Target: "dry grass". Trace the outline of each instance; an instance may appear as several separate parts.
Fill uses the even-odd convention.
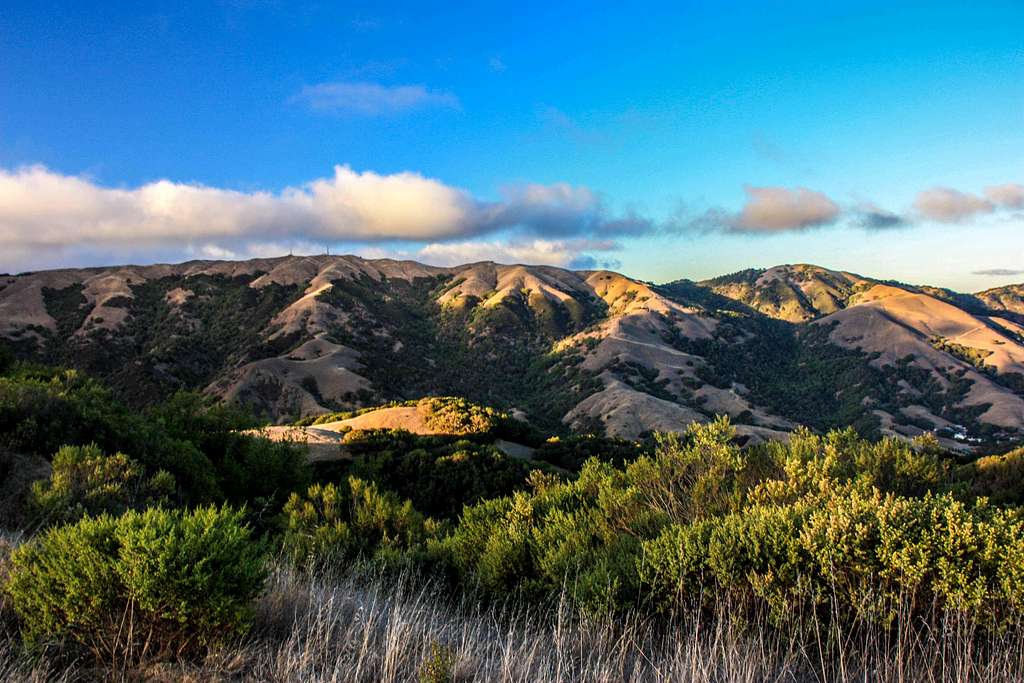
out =
[[[305,576],[283,567],[276,570],[258,607],[256,624],[247,641],[208,657],[202,664],[160,665],[126,678],[147,681],[344,683],[394,681],[523,681],[660,681],[742,683],[780,682],[873,681],[884,683],[989,681],[996,683],[1019,681],[1024,670],[1024,648],[1019,635],[979,636],[969,623],[937,617],[930,628],[845,631],[834,624],[804,623],[804,637],[792,637],[764,623],[741,624],[729,617],[725,605],[717,617],[681,621],[668,629],[634,617],[613,622],[586,619],[569,608],[567,600],[546,611],[511,605],[486,607],[438,593],[433,585],[363,574]],[[48,680],[97,680],[98,674],[27,667],[14,641],[0,642],[0,680],[23,683]]]

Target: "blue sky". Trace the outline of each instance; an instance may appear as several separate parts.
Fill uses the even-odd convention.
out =
[[[235,257],[324,248],[445,263],[482,258],[615,268],[644,279],[702,278],[751,266],[811,262],[871,275],[973,290],[1024,280],[1024,6],[1019,2],[895,3],[593,3],[310,3],[240,1],[216,3],[9,2],[0,13],[0,270],[216,256]]]

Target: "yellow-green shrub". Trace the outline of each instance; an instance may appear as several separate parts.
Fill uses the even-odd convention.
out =
[[[1024,589],[1019,562],[1024,544],[1024,520],[1019,511],[1002,511],[982,501],[968,505],[949,495],[904,498],[876,491],[866,494],[856,492],[832,498],[812,513],[800,538],[823,580],[830,579],[850,606],[868,607],[885,618],[893,617],[896,604],[908,600],[920,608],[932,605],[987,616],[996,615],[1007,607],[1021,605]]]
[[[86,515],[94,515],[102,513],[119,514],[129,509],[150,505],[170,497],[174,491],[174,479],[169,473],[162,471],[146,478],[143,466],[122,453],[105,455],[95,443],[85,446],[64,446],[54,456],[50,480],[34,483],[32,490],[32,506],[43,524],[50,525],[75,521]]]
[[[284,508],[285,524],[284,545],[295,561],[301,564],[331,560],[346,560],[361,555],[368,557],[395,557],[402,552],[422,549],[426,539],[436,533],[436,523],[417,512],[409,501],[401,501],[393,493],[379,490],[376,484],[350,476],[342,485],[326,484],[313,484],[304,495],[292,494]]]
[[[1024,515],[1019,511],[994,508],[983,501],[967,505],[948,494],[909,498],[848,485],[829,494],[810,497],[789,505],[753,505],[731,514],[666,527],[657,537],[644,543],[638,565],[640,580],[660,609],[670,609],[696,597],[711,598],[725,591],[747,606],[762,600],[779,618],[796,604],[827,606],[847,615],[885,622],[908,610],[918,612],[934,608],[964,612],[980,622],[996,623],[1024,603]]]

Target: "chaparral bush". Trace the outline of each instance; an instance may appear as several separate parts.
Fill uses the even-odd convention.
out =
[[[121,516],[86,517],[75,524],[52,528],[18,548],[13,555],[6,590],[21,620],[25,641],[33,647],[52,642],[78,643],[102,662],[142,662],[178,658],[197,653],[245,631],[252,620],[252,605],[266,578],[264,547],[253,539],[240,511],[206,506],[190,512],[152,508],[142,512],[130,511]]]
[[[315,483],[304,495],[293,494],[284,507],[285,525],[284,546],[294,560],[301,564],[351,559],[361,556],[367,559],[396,559],[405,553],[413,554],[423,549],[427,538],[437,533],[437,523],[415,510],[409,501],[402,501],[393,493],[380,490],[376,484],[354,477],[350,477],[340,485]]]
[[[64,446],[54,456],[49,480],[36,482],[32,488],[32,503],[41,523],[48,525],[75,521],[83,516],[103,513],[120,514],[129,509],[145,507],[173,495],[175,485],[173,476],[163,470],[147,478],[142,465],[122,453],[106,456],[95,443],[85,446]]]

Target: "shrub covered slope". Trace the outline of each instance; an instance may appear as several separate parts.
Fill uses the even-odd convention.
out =
[[[510,458],[476,434],[503,428],[503,415],[460,400],[441,400],[430,412],[450,433],[428,436],[382,430],[352,435],[353,460],[308,467],[295,447],[241,434],[253,421],[238,411],[180,391],[143,412],[128,409],[100,384],[76,372],[7,362],[0,376],[0,456],[4,465],[39,461],[42,478],[25,482],[3,525],[28,532],[2,550],[1,672],[28,676],[32,666],[145,677],[157,665],[212,672],[234,647],[244,662],[243,678],[334,680],[327,663],[351,661],[307,641],[313,628],[339,647],[356,633],[331,621],[324,591],[353,591],[352,572],[371,572],[369,592],[391,605],[408,604],[419,619],[434,609],[440,621],[403,626],[418,634],[414,660],[384,656],[387,647],[368,623],[362,637],[376,649],[346,680],[402,679],[426,675],[485,679],[503,666],[483,623],[505,623],[522,648],[547,636],[559,644],[548,660],[522,659],[520,675],[537,680],[586,680],[600,672],[627,680],[669,680],[657,671],[683,671],[673,641],[728,668],[719,641],[704,641],[701,628],[717,629],[735,645],[754,643],[762,652],[743,672],[691,674],[695,680],[840,679],[880,670],[898,648],[932,680],[959,680],[989,671],[997,681],[1019,657],[1024,586],[1024,497],[1019,451],[972,460],[951,456],[932,438],[867,440],[849,428],[818,433],[799,428],[787,441],[740,447],[728,418],[638,443],[586,435],[554,438],[526,434],[536,448],[530,459]],[[581,659],[557,629],[605,634],[594,643],[600,662]],[[381,593],[427,590],[463,596],[453,603]],[[366,609],[397,624],[405,617],[368,602]],[[464,625],[477,641],[456,638],[456,622]],[[272,615],[284,609],[296,619],[285,626]],[[267,600],[297,600],[267,611]]]

